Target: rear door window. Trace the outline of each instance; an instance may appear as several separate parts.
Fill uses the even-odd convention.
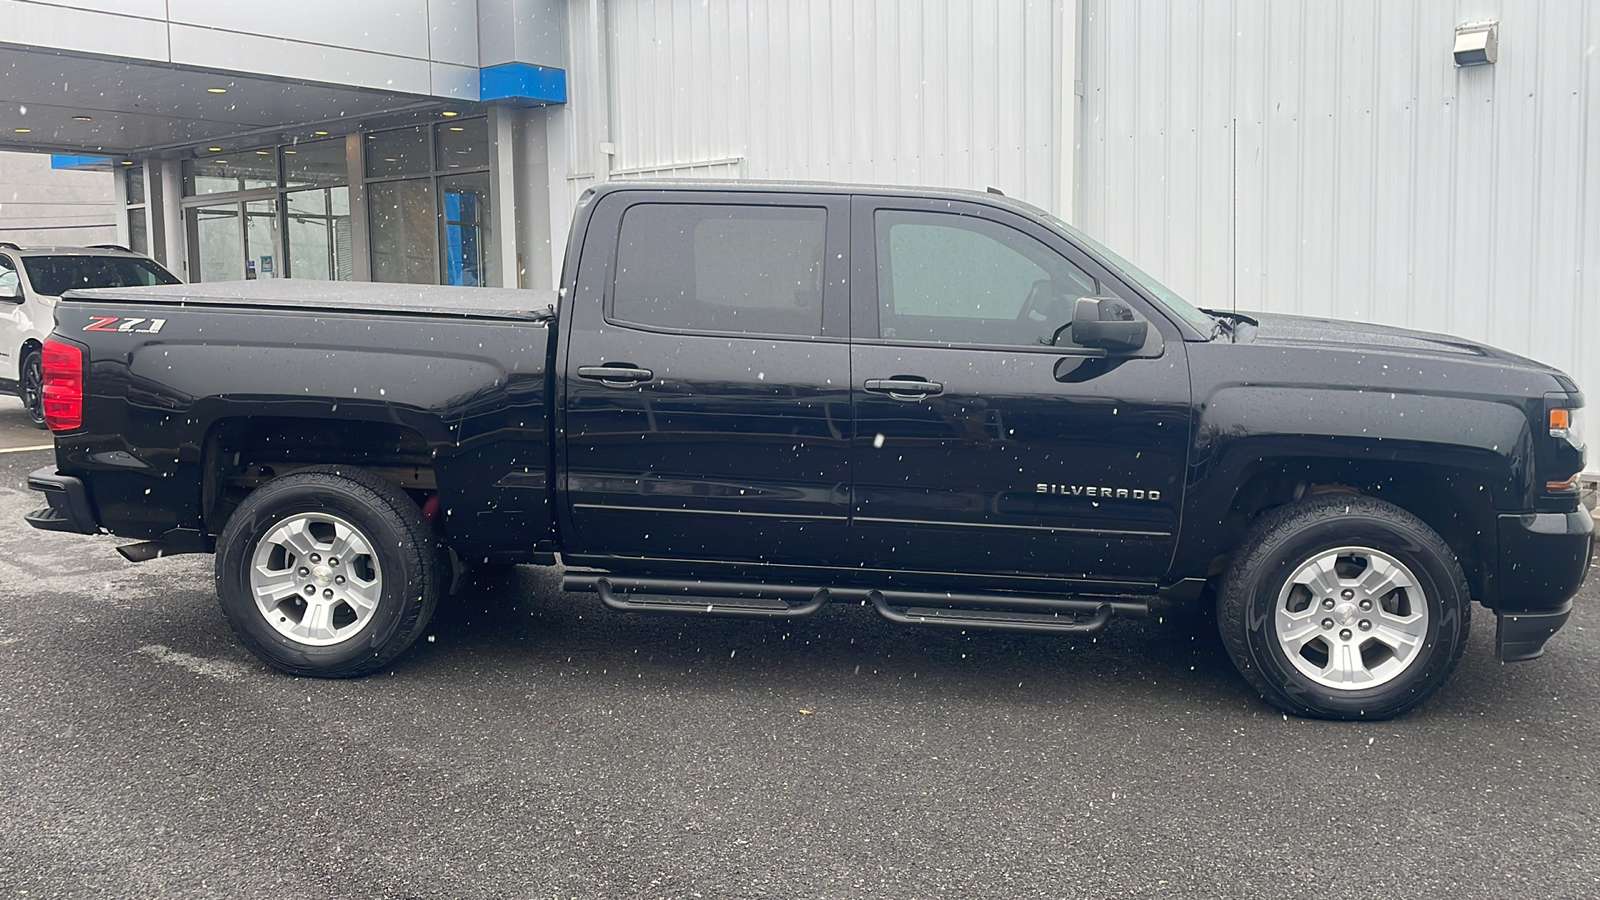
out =
[[[621,223],[610,311],[612,321],[671,330],[787,336],[819,336],[823,334],[822,300],[827,210],[818,207],[648,203],[630,206]]]

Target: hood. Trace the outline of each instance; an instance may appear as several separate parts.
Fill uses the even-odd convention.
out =
[[[1439,354],[1515,363],[1542,370],[1555,371],[1544,364],[1483,344],[1456,337],[1371,323],[1271,314],[1249,314],[1258,324],[1249,337],[1241,330],[1241,338],[1262,345],[1286,345],[1328,348],[1332,345],[1344,345],[1352,349],[1413,353]]]

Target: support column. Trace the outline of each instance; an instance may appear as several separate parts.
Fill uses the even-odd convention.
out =
[[[154,259],[161,262],[166,256],[166,236],[163,230],[164,219],[161,209],[161,199],[164,195],[161,185],[159,160],[142,160],[140,169],[143,182],[146,202],[143,211],[147,241],[146,251]]]
[[[527,168],[515,136],[520,110],[505,106],[490,106],[487,120],[491,161],[490,173],[489,220],[485,224],[489,232],[492,265],[485,274],[485,285],[493,287],[519,287],[522,249],[519,238],[516,182],[519,175],[525,174]]]
[[[352,280],[366,282],[372,280],[369,223],[366,194],[364,184],[363,134],[357,132],[345,136],[345,141],[350,221],[352,267]]]
[[[150,158],[145,160],[148,225],[152,256],[169,270],[187,282],[194,280],[194,274],[189,271],[188,251],[182,205],[182,161],[178,159],[160,159]]]
[[[112,165],[113,205],[116,212],[114,243],[126,247],[131,247],[131,233],[128,222],[128,202],[126,187],[127,174],[124,166]]]

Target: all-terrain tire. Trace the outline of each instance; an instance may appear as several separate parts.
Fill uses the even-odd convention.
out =
[[[367,469],[319,465],[276,478],[248,495],[229,520],[218,541],[214,567],[220,605],[238,639],[268,665],[291,675],[331,678],[363,677],[388,665],[416,640],[433,614],[450,572],[442,550],[416,503],[396,486]]]
[[[1420,705],[1446,681],[1460,660],[1470,628],[1471,600],[1455,553],[1430,527],[1409,512],[1370,496],[1340,493],[1301,501],[1268,512],[1245,533],[1218,595],[1218,627],[1227,650],[1246,681],[1274,706],[1300,716],[1345,720],[1393,718]]]

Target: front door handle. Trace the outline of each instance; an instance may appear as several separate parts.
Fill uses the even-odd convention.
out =
[[[654,377],[651,370],[637,367],[624,363],[615,363],[596,366],[582,366],[577,369],[577,373],[580,378],[597,381],[606,386],[624,388],[651,381]]]
[[[887,379],[867,379],[864,384],[865,389],[870,392],[887,394],[894,399],[910,401],[915,401],[942,393],[943,387],[942,383],[932,382],[913,376],[898,376]]]

